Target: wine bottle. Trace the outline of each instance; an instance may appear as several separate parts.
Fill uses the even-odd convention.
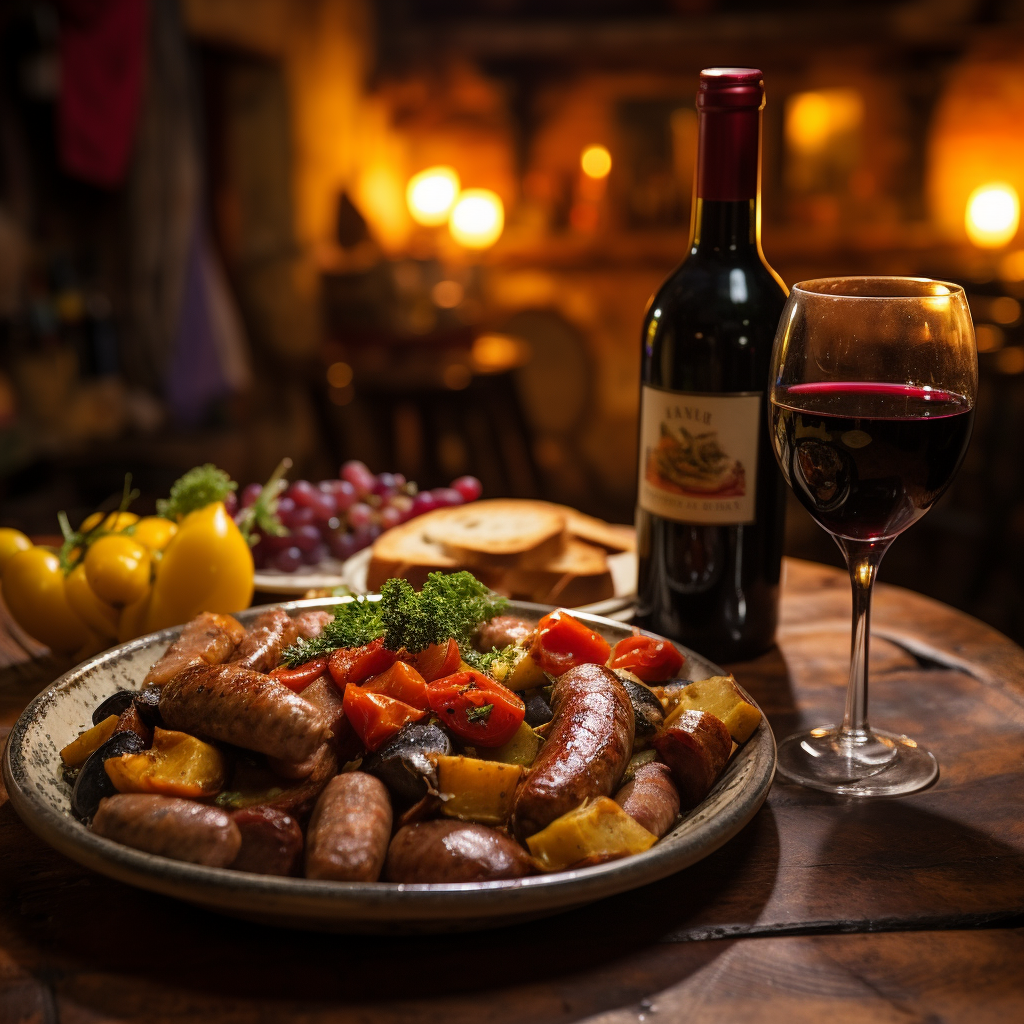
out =
[[[760,241],[760,141],[764,88],[760,70],[718,67],[701,72],[698,96],[698,155],[689,253],[649,302],[642,330],[639,473],[636,519],[639,568],[636,624],[677,640],[718,661],[747,658],[772,646],[776,625],[786,490],[768,438],[765,396],[773,338],[788,292],[764,258]]]

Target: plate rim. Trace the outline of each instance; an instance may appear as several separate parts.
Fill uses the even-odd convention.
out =
[[[236,913],[253,912],[253,897],[260,897],[260,914],[301,919],[306,923],[421,922],[553,913],[655,882],[711,855],[750,822],[768,796],[776,769],[776,743],[763,710],[760,724],[744,746],[753,762],[740,799],[702,823],[682,843],[658,844],[642,854],[576,870],[499,881],[419,884],[336,882],[262,875],[197,865],[139,851],[96,835],[72,817],[68,808],[58,811],[32,792],[27,772],[26,739],[39,714],[86,674],[151,645],[175,638],[183,627],[177,626],[144,636],[91,657],[63,674],[29,703],[13,727],[4,748],[2,770],[10,801],[22,821],[40,838],[71,859],[96,872],[158,893]],[[336,606],[354,598],[315,598],[257,606],[235,614],[244,622],[273,606],[292,611]],[[593,625],[620,632],[628,627],[617,621],[575,609],[572,613]],[[689,661],[725,675],[719,667],[691,649],[676,644]],[[509,610],[543,615],[551,606],[512,601]],[[728,765],[709,797],[730,781]],[[700,814],[708,796],[682,820]],[[744,696],[758,706],[741,685]]]

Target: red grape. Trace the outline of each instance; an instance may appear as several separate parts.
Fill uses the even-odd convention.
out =
[[[312,496],[316,493],[316,489],[308,480],[298,480],[291,483],[284,493],[288,497],[295,501],[296,505],[303,507],[309,507],[312,500]]]
[[[274,568],[284,572],[294,572],[302,565],[302,553],[298,547],[292,546],[280,551],[274,556],[272,564]]]
[[[326,559],[330,553],[327,545],[320,541],[318,544],[308,551],[303,552],[302,559],[306,565],[316,565]]]
[[[292,530],[290,538],[292,545],[299,548],[302,552],[307,552],[317,547],[321,542],[320,532],[315,525],[309,524],[296,527]]]
[[[337,512],[337,508],[336,503],[332,495],[319,490],[314,490],[309,505],[313,512],[316,519],[325,522],[331,519]]]
[[[348,481],[354,488],[358,495],[365,495],[372,490],[376,482],[376,477],[362,461],[352,460],[347,462],[341,467],[340,474],[341,479]]]
[[[234,515],[238,509],[238,497],[235,491],[229,491],[225,497],[223,502],[227,513],[230,517]]]
[[[293,507],[291,510],[281,513],[279,508],[279,517],[283,525],[287,528],[293,530],[299,527],[313,523],[315,518],[313,510],[308,507]]]
[[[459,491],[452,488],[436,488],[431,493],[436,503],[437,507],[449,507],[459,505],[464,502],[463,496]]]
[[[359,502],[352,505],[349,509],[347,514],[349,523],[355,530],[364,527],[370,523],[373,516],[373,510],[369,505]]]
[[[462,495],[465,502],[471,502],[477,500],[480,496],[482,492],[482,486],[480,481],[475,477],[467,475],[457,479],[452,483],[451,487]]]
[[[319,490],[332,496],[338,512],[344,512],[355,502],[356,498],[355,488],[348,480],[323,480],[318,486]]]
[[[262,485],[255,483],[251,483],[244,488],[241,494],[241,499],[240,503],[242,508],[247,508],[253,505],[262,491]]]
[[[387,472],[378,475],[375,483],[372,489],[373,493],[381,497],[388,497],[397,493],[399,484],[397,484],[395,475]]]
[[[402,520],[403,512],[391,504],[380,511],[380,523],[383,529],[389,529],[399,524]]]
[[[416,516],[431,511],[440,506],[432,493],[428,491],[424,491],[418,493],[413,499],[411,510],[411,515]]]
[[[355,534],[340,531],[333,534],[329,542],[331,552],[335,558],[344,561],[351,557],[357,550]]]

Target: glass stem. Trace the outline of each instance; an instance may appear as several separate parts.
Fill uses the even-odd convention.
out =
[[[868,672],[869,665],[870,617],[872,591],[878,568],[892,539],[875,542],[860,542],[843,539],[839,544],[846,558],[851,578],[853,607],[850,674],[841,736],[854,743],[863,742],[867,737]]]

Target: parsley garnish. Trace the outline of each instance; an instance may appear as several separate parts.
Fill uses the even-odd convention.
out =
[[[237,484],[231,480],[228,474],[211,463],[196,467],[187,472],[172,485],[168,499],[159,499],[156,504],[158,514],[166,518],[177,521],[189,513],[219,501],[223,501],[230,492],[237,489]]]
[[[402,649],[414,653],[455,638],[464,654],[468,652],[470,636],[478,624],[504,612],[508,601],[496,595],[470,573],[465,571],[452,574],[431,573],[418,594],[405,579],[390,579],[382,585],[380,599],[376,602],[361,597],[337,607],[334,620],[326,624],[320,635],[309,641],[301,641],[285,650],[284,659],[289,666],[295,666],[339,648],[358,647],[382,637],[386,648],[395,651]]]
[[[493,702],[482,706],[469,708],[466,712],[466,718],[469,723],[486,723],[494,707]]]
[[[523,649],[511,644],[500,650],[495,647],[489,652],[483,653],[470,649],[463,653],[463,658],[470,666],[479,671],[493,674],[495,665],[504,663],[507,671],[511,671]]]

